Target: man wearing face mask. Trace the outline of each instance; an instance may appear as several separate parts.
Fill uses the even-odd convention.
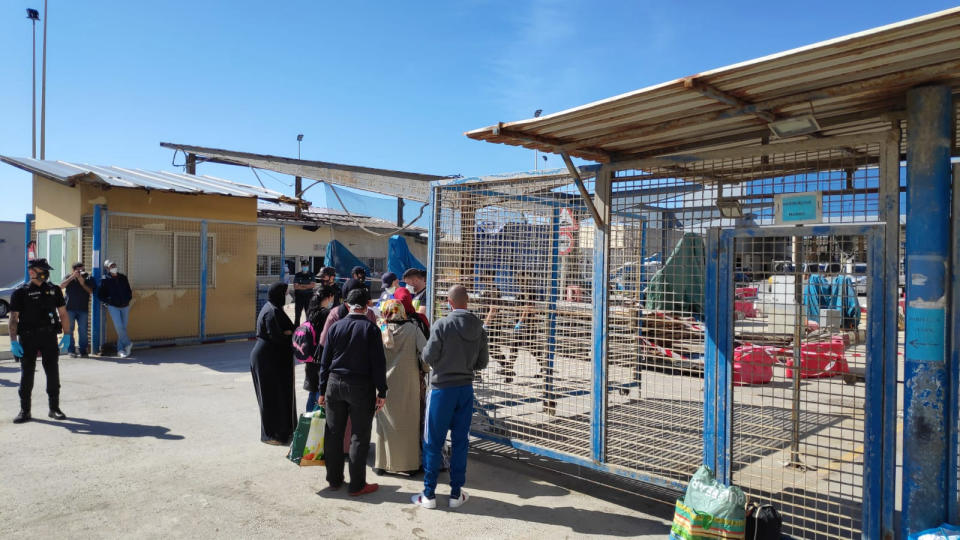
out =
[[[299,327],[301,319],[301,314],[307,309],[314,292],[317,280],[315,275],[312,271],[307,260],[302,261],[301,271],[296,273],[293,280],[295,307],[295,314],[294,325]]]
[[[413,296],[413,304],[418,313],[426,313],[425,297],[426,289],[426,273],[423,269],[409,268],[403,275],[402,279],[406,284],[408,289]]]
[[[120,272],[115,262],[108,260],[103,263],[106,273],[97,289],[97,295],[100,300],[105,303],[114,325],[118,337],[117,344],[118,357],[124,358],[128,357],[132,349],[132,343],[128,336],[127,331],[132,291],[126,276]]]
[[[340,306],[342,297],[340,288],[336,286],[336,272],[335,268],[328,266],[324,266],[320,271],[318,278],[320,285],[327,286],[334,288],[334,298],[333,302],[334,306]]]
[[[11,350],[15,356],[21,357],[21,380],[19,390],[21,409],[13,422],[18,424],[31,420],[31,398],[35,374],[37,356],[40,355],[46,378],[50,417],[60,421],[66,417],[59,407],[59,370],[58,361],[60,351],[68,348],[71,342],[66,304],[60,288],[48,282],[50,267],[45,259],[35,259],[28,262],[29,281],[16,289],[11,296],[11,310],[9,324]],[[57,335],[62,331],[63,335],[58,346]]]

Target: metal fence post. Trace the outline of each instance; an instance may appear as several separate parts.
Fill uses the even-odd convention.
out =
[[[29,213],[25,215],[25,228],[24,259],[24,283],[30,280],[28,271],[29,255],[29,245],[32,240],[32,225],[35,218],[35,214]]]
[[[208,227],[206,219],[200,221],[200,265],[199,285],[200,289],[199,306],[199,338],[202,343],[206,338],[206,319],[207,297],[207,286],[208,272],[207,263],[208,241],[207,235]]]
[[[606,422],[608,397],[607,392],[608,308],[609,295],[608,280],[610,227],[611,171],[606,167],[602,167],[597,173],[595,191],[602,223],[595,223],[594,241],[592,298],[593,302],[593,328],[592,332],[593,354],[593,374],[591,420],[591,457],[594,462],[601,463],[606,461]]]
[[[440,195],[437,186],[431,186],[430,193],[431,218],[428,225],[428,248],[427,291],[426,295],[428,299],[426,308],[428,320],[433,321],[435,316],[434,312],[436,303],[435,298],[436,284],[435,267],[437,240],[436,236],[439,226],[439,220],[440,212],[439,207]]]
[[[548,310],[549,331],[547,337],[547,372],[545,376],[545,401],[544,405],[547,411],[555,414],[556,408],[556,398],[553,393],[554,387],[554,373],[556,346],[556,332],[557,306],[559,298],[560,264],[559,246],[560,238],[560,209],[555,207],[551,214],[551,251],[550,262],[551,276],[549,285]]]
[[[91,264],[94,283],[99,287],[102,280],[102,263],[103,231],[102,226],[104,211],[103,205],[94,205],[92,225],[92,253]],[[91,348],[93,352],[100,353],[102,344],[102,306],[98,297],[95,293],[92,297],[91,326]]]
[[[906,247],[907,277],[905,353],[903,455],[903,502],[902,537],[938,525],[947,520],[947,415],[949,388],[946,363],[947,271],[950,234],[950,152],[953,115],[951,88],[943,85],[913,88],[907,94],[908,133],[907,146],[907,214]]]
[[[734,388],[732,383],[733,371],[734,297],[734,285],[735,281],[733,275],[735,242],[732,229],[725,233],[720,230],[718,244],[716,286],[716,318],[717,344],[716,377],[716,411],[715,442],[717,455],[716,460],[716,477],[729,486],[732,482],[732,456],[733,452],[732,435],[733,397]]]
[[[948,457],[948,482],[947,499],[949,523],[960,523],[960,481],[958,467],[960,467],[960,434],[958,434],[958,423],[960,423],[960,311],[957,307],[960,303],[960,198],[954,194],[952,212],[951,302],[949,342],[950,350],[950,377],[951,385],[948,415],[949,436]],[[953,169],[953,186],[960,185],[960,165],[954,164]]]
[[[703,463],[714,471],[718,471],[717,422],[717,402],[718,388],[717,383],[718,349],[720,338],[717,316],[717,298],[720,236],[718,228],[711,228],[706,235],[706,260],[704,293],[705,305],[704,321],[705,325],[704,364],[704,408],[703,431]]]

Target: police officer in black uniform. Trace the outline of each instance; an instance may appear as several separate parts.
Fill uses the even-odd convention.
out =
[[[59,353],[70,345],[71,339],[64,297],[60,288],[48,282],[50,267],[45,259],[35,259],[28,262],[29,281],[15,289],[11,296],[9,328],[11,341],[11,350],[15,356],[21,357],[21,380],[19,390],[21,409],[13,422],[18,424],[31,420],[31,398],[38,354],[40,355],[46,378],[49,403],[49,417],[62,421],[66,417],[59,407]],[[62,332],[63,336],[58,346],[57,335]]]

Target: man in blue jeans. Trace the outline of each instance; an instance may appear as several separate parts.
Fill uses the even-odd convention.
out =
[[[76,342],[72,342],[69,351],[70,357],[88,357],[88,321],[90,298],[96,285],[93,280],[84,270],[84,263],[77,262],[72,265],[72,273],[59,285],[66,291],[66,308],[69,319],[70,336],[77,328],[79,349]]]
[[[473,409],[474,394],[473,389],[474,372],[486,368],[489,358],[487,334],[480,319],[467,310],[468,294],[463,285],[455,285],[448,290],[448,303],[452,311],[434,324],[430,337],[423,351],[423,360],[431,366],[423,447],[425,476],[423,492],[411,497],[413,503],[428,509],[436,508],[436,494],[437,478],[442,465],[442,449],[449,430],[452,444],[452,454],[449,467],[451,489],[449,503],[450,508],[459,508],[470,498],[462,488],[465,483],[468,448],[468,435]]]
[[[126,276],[119,272],[117,264],[113,261],[107,259],[104,263],[106,274],[99,284],[97,294],[99,299],[106,304],[117,334],[117,350],[119,358],[126,358],[131,354],[132,343],[127,334],[127,329],[129,318],[130,303],[132,299],[132,291]]]

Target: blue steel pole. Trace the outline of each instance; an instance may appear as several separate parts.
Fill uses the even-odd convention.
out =
[[[560,209],[554,208],[552,212],[551,235],[552,240],[551,253],[551,277],[549,285],[548,313],[549,327],[547,338],[547,370],[545,382],[544,409],[550,414],[556,414],[556,398],[554,394],[554,372],[556,348],[556,335],[557,307],[559,298],[560,264],[559,246],[560,236]]]
[[[939,525],[947,519],[947,415],[949,388],[946,361],[947,273],[950,233],[950,202],[951,198],[950,153],[953,113],[951,89],[948,85],[913,88],[907,94],[908,133],[907,142],[907,206],[906,257],[909,273],[906,277],[906,313],[903,452],[902,536]]]
[[[606,462],[607,378],[607,324],[609,295],[608,284],[608,248],[609,236],[608,231],[611,212],[607,211],[600,214],[605,218],[605,223],[594,223],[594,230],[592,295],[593,303],[593,327],[592,331],[593,353],[593,377],[591,417],[591,458],[596,463]],[[611,173],[604,167],[597,173],[595,190],[598,201],[602,203],[605,209],[609,209],[611,187],[609,177]]]
[[[439,204],[440,198],[440,194],[436,186],[431,186],[430,193],[431,218],[428,227],[428,258],[427,281],[427,296],[428,300],[426,308],[428,320],[433,321],[435,316],[434,310],[436,302],[435,268],[437,241],[438,216],[440,215]]]
[[[948,451],[948,484],[947,499],[949,523],[960,523],[960,488],[957,470],[960,465],[960,435],[958,429],[960,422],[960,311],[956,308],[960,303],[960,197],[954,196],[952,202],[952,228],[951,287],[951,329],[949,333],[950,359],[950,373],[951,389],[950,393],[948,423],[950,433]],[[953,165],[953,186],[960,185],[960,165]]]
[[[27,266],[29,262],[29,245],[32,239],[32,224],[35,218],[35,214],[26,214],[25,219],[24,265],[24,283],[30,280]]]
[[[92,236],[92,258],[91,262],[94,282],[98,287],[101,284],[102,276],[102,224],[104,207],[101,205],[95,205],[93,209]],[[102,341],[102,308],[101,303],[97,295],[92,295],[91,330],[92,345],[91,350],[99,354],[101,349]]]
[[[704,384],[703,463],[716,472],[718,468],[717,406],[718,400],[717,384],[720,335],[717,313],[717,294],[719,270],[720,230],[712,227],[706,234],[706,259],[704,292],[705,308],[705,325]]]
[[[281,225],[280,228],[280,259],[281,259],[280,276],[279,277],[280,281],[285,281],[286,266],[285,257],[285,226]]]
[[[208,271],[207,264],[208,240],[207,236],[208,232],[208,225],[206,220],[201,220],[200,227],[200,280],[199,285],[200,289],[199,308],[199,338],[202,343],[206,338],[206,319],[207,297],[207,289]]]

